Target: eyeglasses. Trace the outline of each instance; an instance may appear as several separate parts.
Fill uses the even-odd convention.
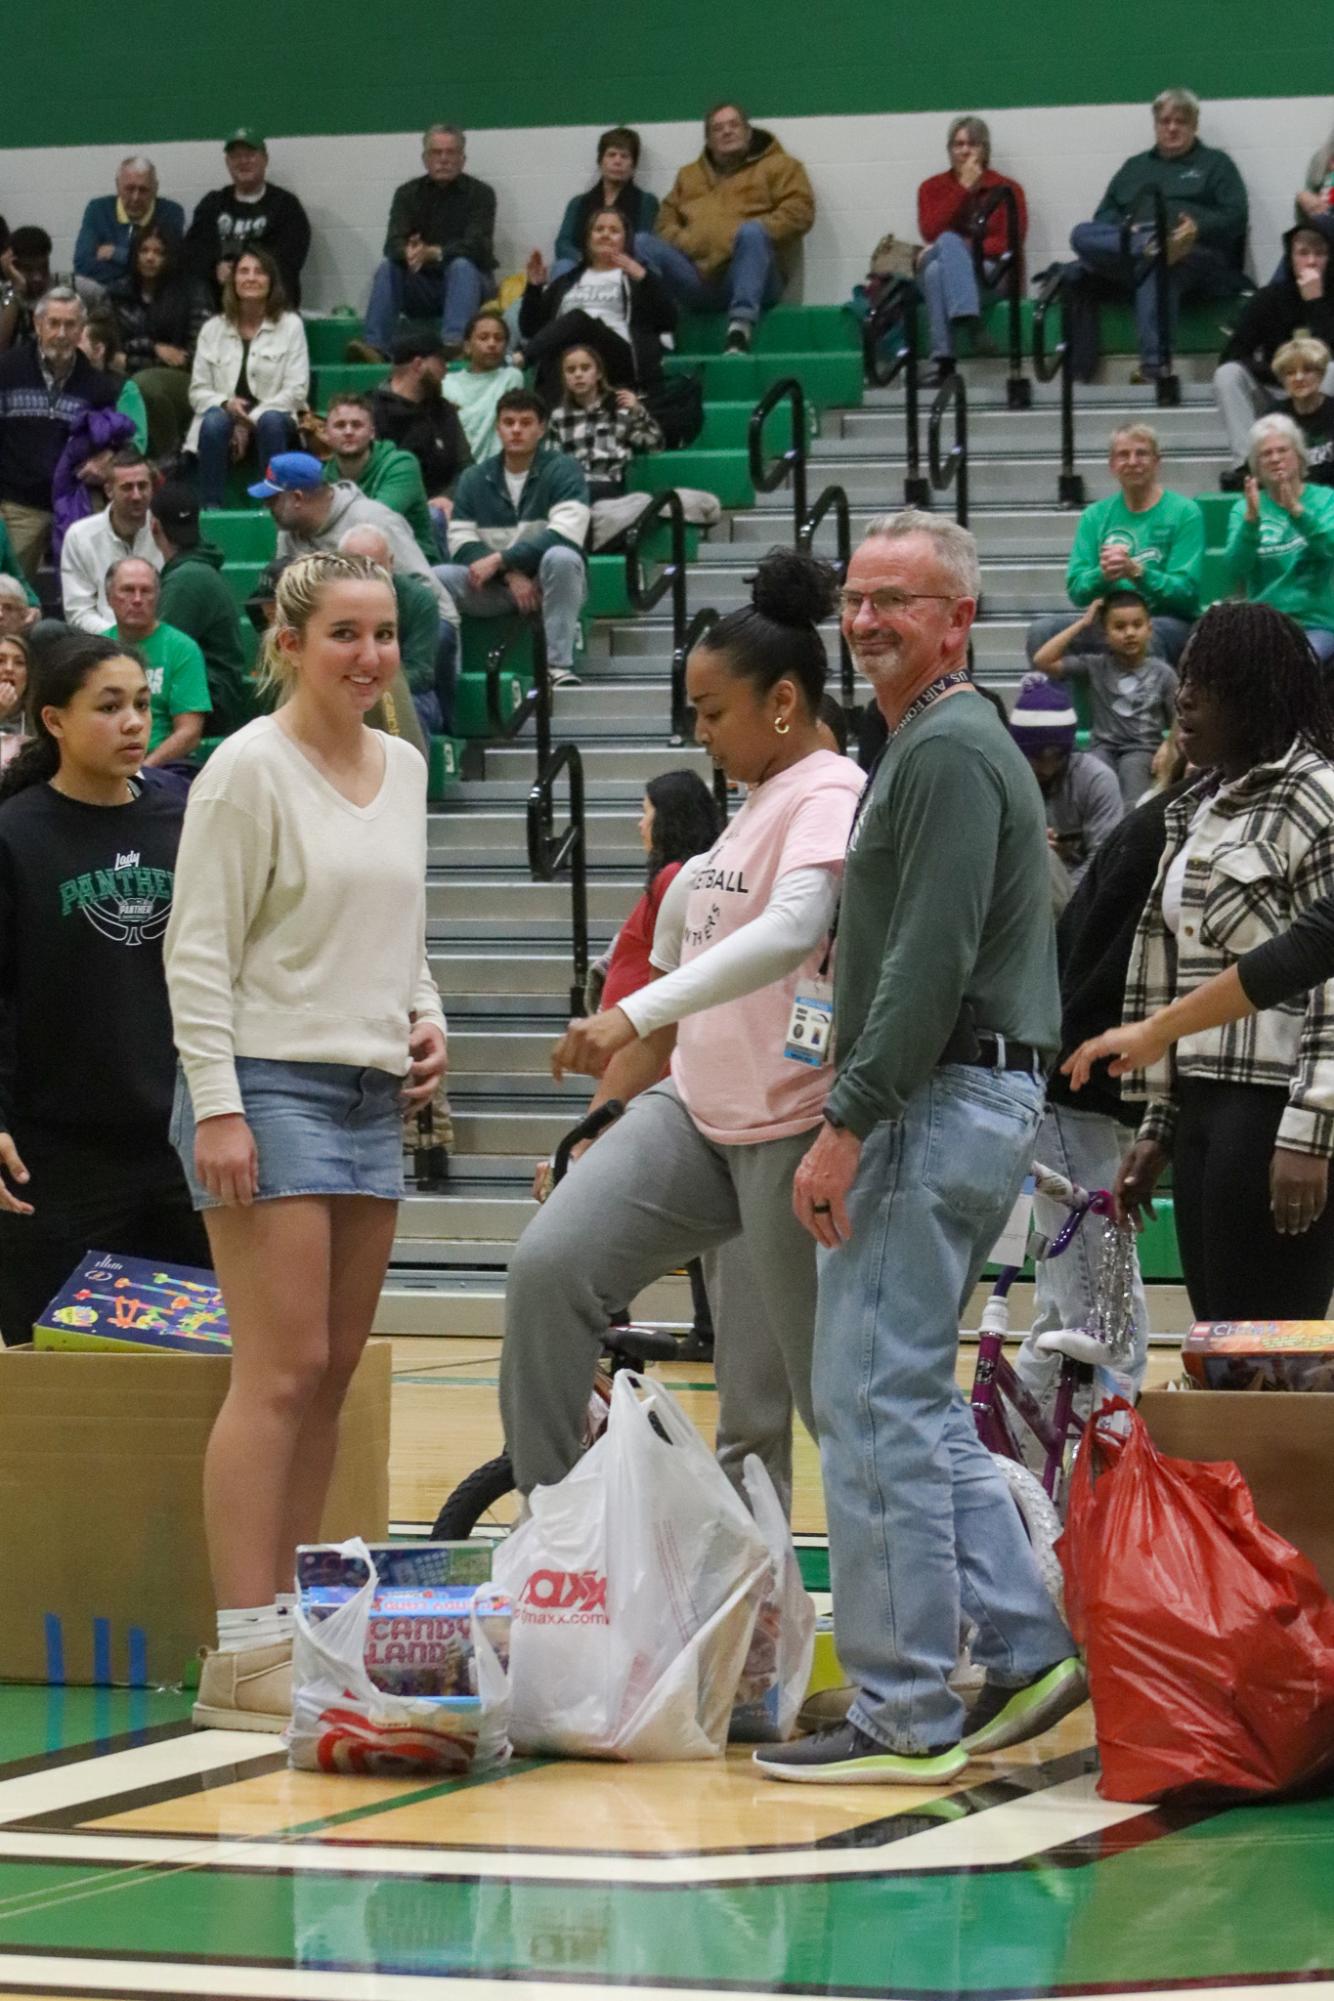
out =
[[[837,594],[837,603],[841,616],[855,619],[864,604],[869,603],[875,616],[882,618],[891,616],[903,610],[914,600],[925,600],[949,603],[957,602],[957,594],[907,592],[892,588],[883,588],[867,593],[842,588]]]

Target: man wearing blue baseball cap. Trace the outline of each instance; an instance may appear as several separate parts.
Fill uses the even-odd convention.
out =
[[[230,184],[203,197],[196,208],[185,240],[191,270],[210,290],[215,304],[220,303],[222,287],[237,258],[247,249],[264,248],[275,258],[291,309],[300,307],[300,276],[310,248],[311,228],[304,208],[296,195],[267,181],[268,154],[265,136],[254,126],[243,125],[234,129],[224,141],[224,156]]]
[[[443,619],[455,625],[459,618],[452,599],[425,559],[403,517],[381,503],[366,496],[350,481],[326,482],[322,462],[307,452],[278,453],[267,465],[265,478],[247,489],[252,498],[268,504],[278,530],[277,555],[281,559],[337,548],[341,536],[353,526],[370,526],[382,533],[391,547],[396,572],[417,576],[432,592]]]

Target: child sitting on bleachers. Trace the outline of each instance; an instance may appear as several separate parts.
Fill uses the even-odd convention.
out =
[[[632,525],[652,502],[652,494],[626,491],[626,476],[635,455],[664,450],[665,440],[659,424],[637,394],[629,388],[610,389],[602,358],[590,347],[572,346],[561,355],[562,398],[551,413],[550,432],[552,442],[582,465],[592,504],[590,547],[594,553],[606,549]],[[687,521],[709,526],[720,518],[721,509],[716,497],[700,490],[678,488]]]
[[[1151,786],[1153,758],[1175,720],[1176,673],[1164,660],[1151,656],[1152,622],[1145,600],[1135,591],[1119,590],[1094,601],[1065,630],[1053,636],[1035,653],[1033,665],[1050,676],[1082,681],[1088,685],[1091,711],[1090,751],[1116,772],[1125,806],[1131,808]],[[1080,641],[1096,623],[1102,628],[1106,649],[1080,650]]]
[[[504,393],[524,386],[521,370],[505,362],[510,343],[509,329],[499,308],[485,306],[467,325],[463,349],[466,365],[463,370],[452,370],[445,376],[441,394],[457,408],[474,463],[480,463],[500,450],[496,421],[497,404]]]

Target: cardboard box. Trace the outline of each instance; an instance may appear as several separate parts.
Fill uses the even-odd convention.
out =
[[[209,1432],[226,1393],[230,1363],[224,1356],[47,1352],[18,1347],[0,1350],[0,1514],[9,1558],[0,1568],[0,1680],[148,1686],[178,1683],[197,1648],[214,1640],[215,1624],[202,1518],[202,1463]],[[331,1541],[358,1534],[373,1542],[387,1537],[391,1350],[388,1341],[371,1341],[351,1386],[343,1414],[337,1462],[321,1534]]]
[[[1158,1449],[1171,1456],[1209,1461],[1235,1461],[1252,1490],[1259,1519],[1294,1545],[1313,1563],[1328,1591],[1334,1596],[1334,1487],[1328,1472],[1334,1461],[1334,1397],[1254,1391],[1146,1391],[1137,1406]]]

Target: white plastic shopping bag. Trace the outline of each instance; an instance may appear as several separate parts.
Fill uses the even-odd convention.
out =
[[[326,1617],[316,1620],[298,1605],[294,1613],[293,1716],[287,1735],[290,1762],[295,1769],[388,1777],[410,1772],[459,1775],[501,1765],[509,1758],[507,1678],[492,1637],[508,1616],[508,1602],[493,1586],[478,1586],[473,1599],[468,1693],[431,1696],[388,1693],[374,1685],[366,1668],[367,1641],[379,1578],[366,1544],[355,1538],[342,1545],[342,1553],[364,1564],[368,1580],[355,1594]]]
[[[493,1575],[513,1604],[510,1653],[511,1736],[520,1751],[641,1760],[676,1760],[720,1755],[771,1560],[755,1522],[679,1406],[663,1386],[627,1371],[615,1377],[607,1429],[564,1480],[531,1494],[531,1515],[497,1551]]]
[[[804,1586],[789,1525],[767,1469],[756,1455],[749,1454],[743,1464],[743,1482],[754,1518],[769,1552],[769,1571],[728,1732],[733,1741],[779,1742],[791,1736],[811,1678],[816,1624],[815,1604]]]

